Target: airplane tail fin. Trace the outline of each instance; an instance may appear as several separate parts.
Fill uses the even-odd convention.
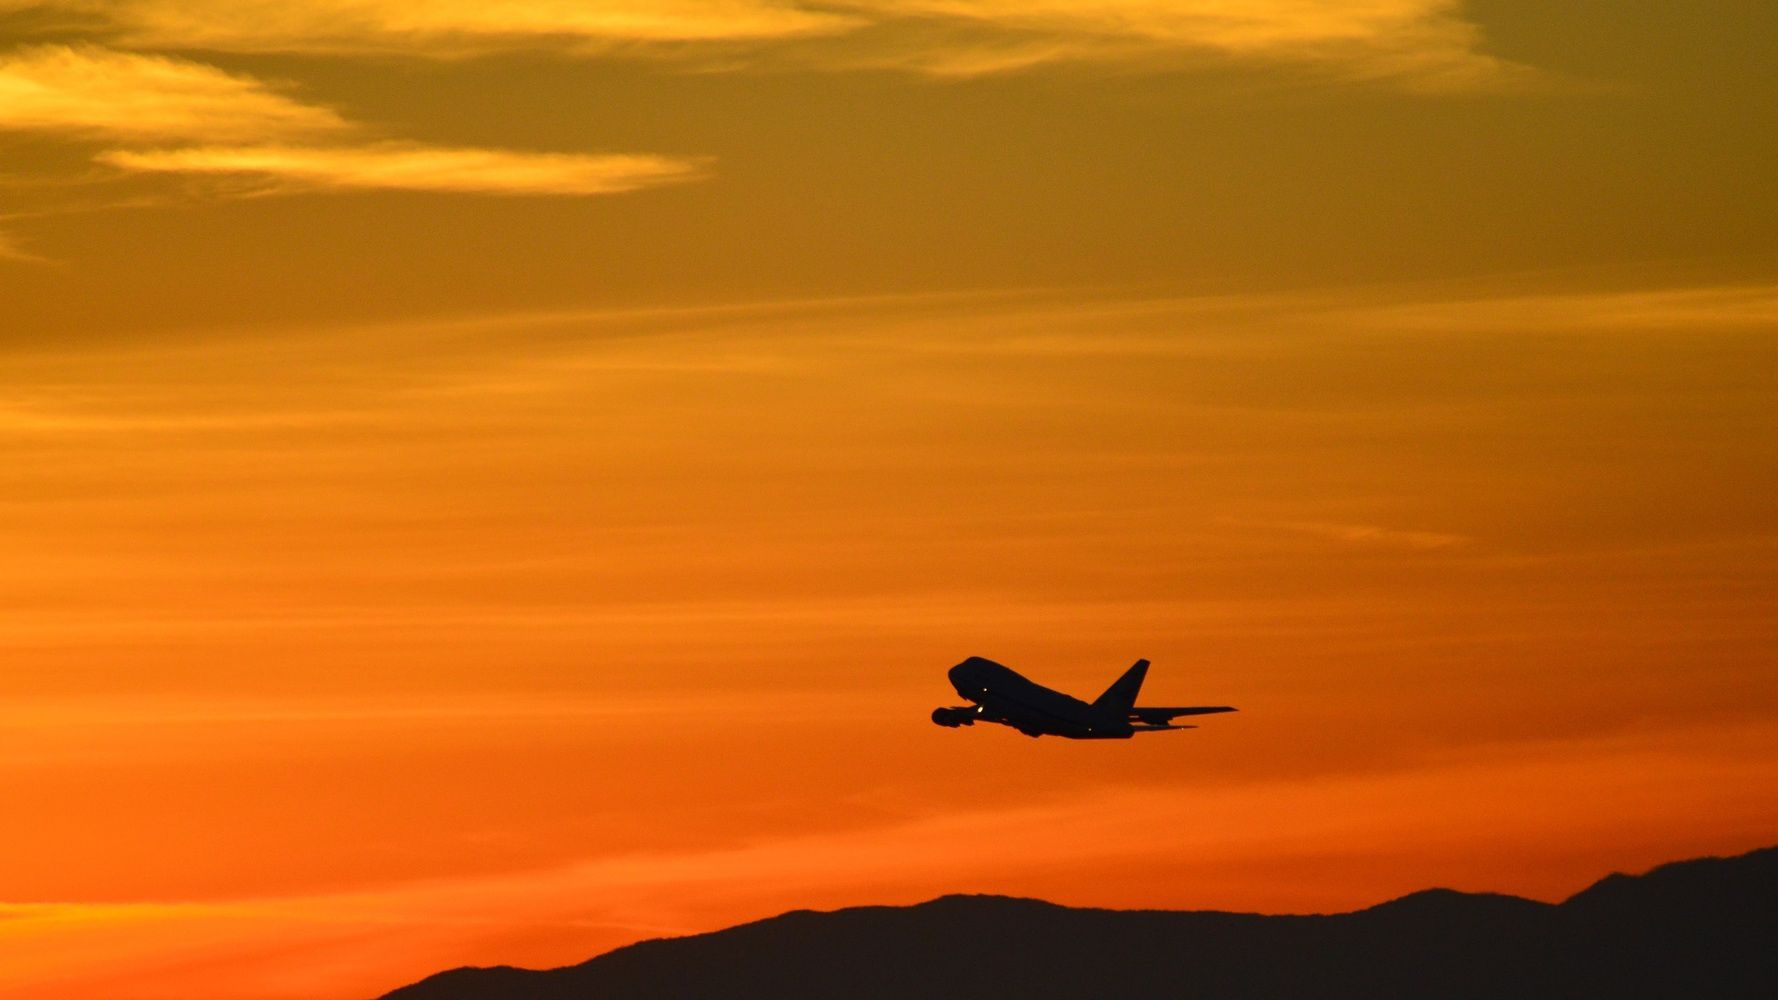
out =
[[[1148,659],[1139,659],[1092,703],[1092,709],[1116,714],[1121,719],[1129,715],[1145,678],[1149,663]]]

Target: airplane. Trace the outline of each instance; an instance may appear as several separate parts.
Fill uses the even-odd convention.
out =
[[[974,655],[947,671],[951,684],[970,706],[936,708],[930,715],[934,723],[951,729],[983,722],[1009,726],[1030,737],[1053,735],[1073,739],[1128,739],[1137,733],[1190,729],[1196,726],[1172,724],[1177,717],[1232,712],[1238,710],[1228,706],[1170,707],[1136,707],[1134,703],[1150,662],[1141,658],[1090,704],[1033,682],[1007,667]]]

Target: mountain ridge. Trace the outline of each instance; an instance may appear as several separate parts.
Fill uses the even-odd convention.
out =
[[[381,1000],[562,1000],[805,997],[1015,997],[1045,1000],[1119,989],[1217,998],[1498,997],[1778,997],[1778,846],[1737,855],[1670,862],[1637,876],[1614,872],[1556,904],[1502,894],[1429,888],[1344,913],[1296,915],[1203,911],[1078,908],[1022,897],[950,893],[912,906],[861,906],[829,911],[798,910],[704,934],[635,942],[575,965],[542,971],[503,966],[447,970],[392,991]]]

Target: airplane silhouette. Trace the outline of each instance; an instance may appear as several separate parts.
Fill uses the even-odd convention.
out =
[[[952,728],[983,722],[1006,725],[1032,737],[1052,735],[1075,739],[1128,739],[1136,733],[1196,728],[1196,726],[1171,724],[1176,717],[1232,712],[1237,709],[1227,706],[1171,707],[1136,707],[1134,703],[1150,662],[1141,658],[1090,704],[1040,685],[994,661],[972,656],[948,670],[950,683],[972,706],[935,708],[930,717],[935,724]]]

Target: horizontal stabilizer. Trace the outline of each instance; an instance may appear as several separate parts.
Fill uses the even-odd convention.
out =
[[[1129,719],[1152,725],[1163,725],[1178,717],[1224,713],[1237,711],[1235,707],[1225,706],[1161,707],[1145,707],[1131,708]]]

